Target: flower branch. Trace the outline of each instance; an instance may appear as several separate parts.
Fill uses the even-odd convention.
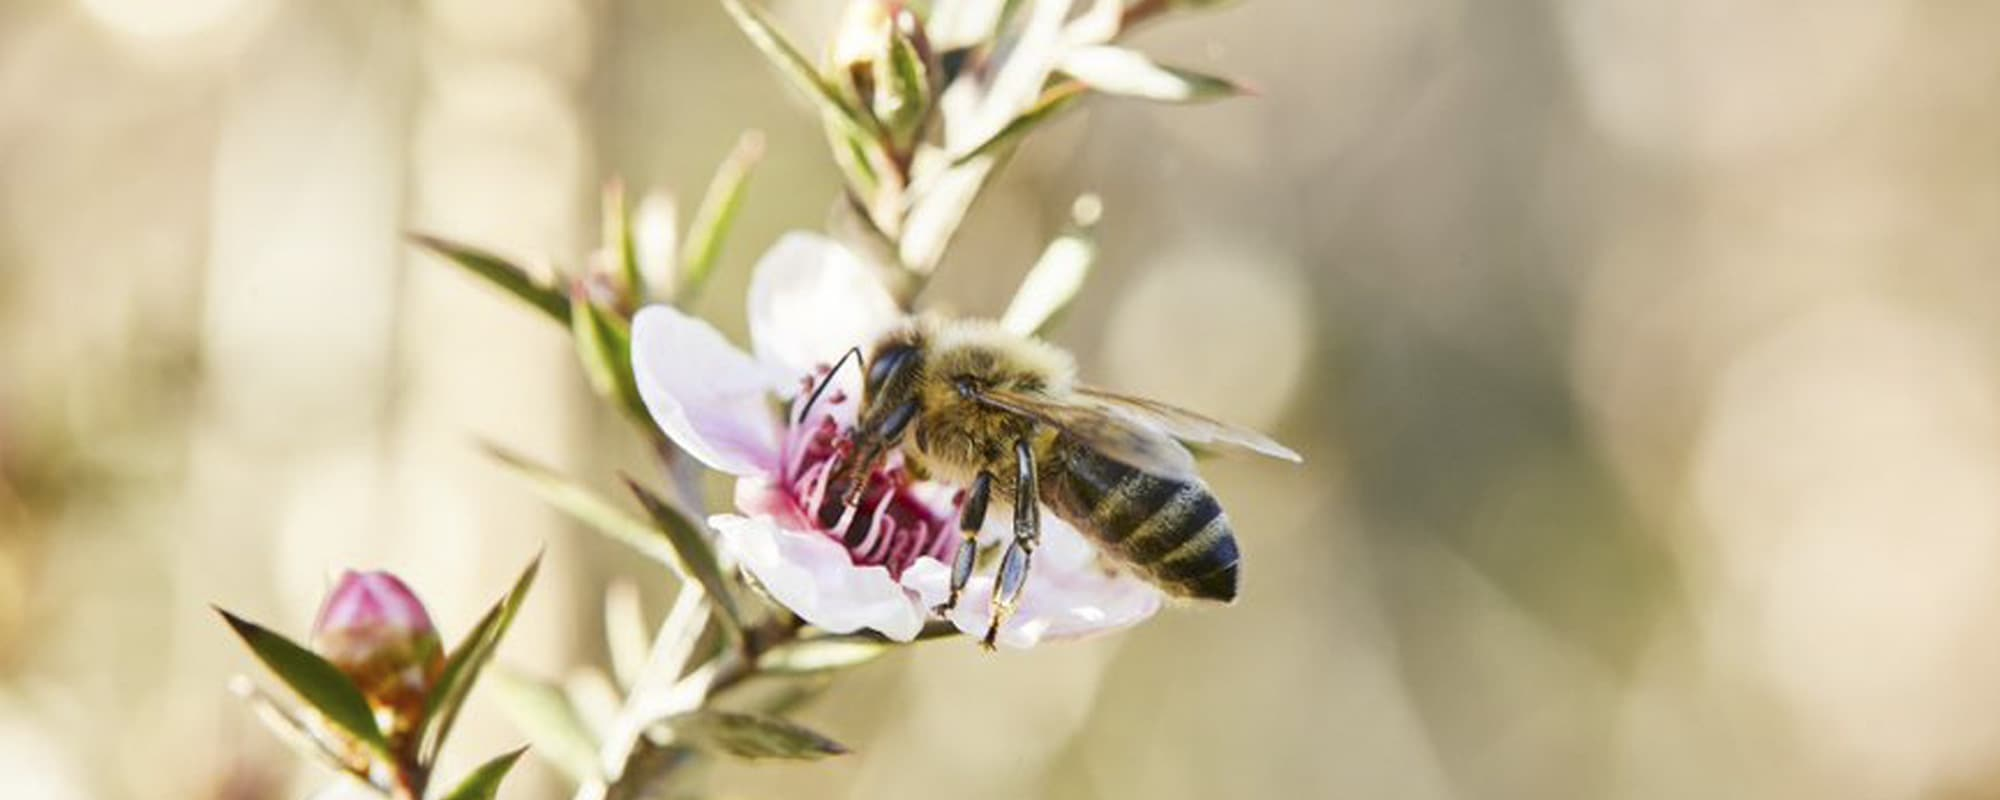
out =
[[[747,301],[750,346],[741,349],[691,310],[714,276],[765,142],[749,131],[720,163],[685,229],[677,226],[672,197],[606,184],[598,245],[566,269],[530,269],[490,251],[422,233],[411,241],[536,312],[570,335],[581,374],[603,402],[635,425],[658,458],[639,478],[620,476],[630,500],[619,501],[504,448],[487,449],[527,489],[588,528],[631,548],[677,583],[672,605],[650,630],[630,584],[614,584],[604,597],[610,671],[583,665],[557,681],[501,670],[494,692],[540,756],[572,778],[582,799],[646,797],[683,780],[686,767],[712,757],[814,759],[846,754],[847,747],[788,718],[837,674],[911,643],[985,631],[987,615],[970,602],[934,617],[949,594],[962,493],[892,454],[848,471],[862,385],[854,371],[831,368],[843,354],[909,322],[913,307],[981,191],[1028,137],[1093,95],[1188,103],[1243,93],[1239,84],[1160,64],[1117,43],[1130,28],[1205,0],[962,0],[953,3],[851,2],[824,60],[810,60],[757,5],[741,0],[719,2],[786,82],[811,103],[844,180],[840,200],[859,234],[843,241],[802,231],[784,235],[755,263]],[[423,798],[439,750],[482,667],[491,659],[535,572],[531,565],[514,590],[448,655],[409,589],[387,575],[342,581],[308,649],[226,613],[225,618],[305,706],[288,708],[244,680],[231,685],[280,733],[319,761],[394,798]],[[1044,521],[1035,585],[994,638],[1010,649],[1118,630],[1152,616],[1163,596],[1138,578],[1100,568],[1096,549],[1060,519]],[[1001,323],[1023,337],[1047,331],[1084,285],[1094,260],[1100,202],[1086,194],[1031,269]],[[520,751],[490,760],[443,797],[490,797]],[[700,488],[704,470],[735,479],[726,512],[710,514]],[[992,593],[996,578],[985,564],[965,588],[971,597]]]

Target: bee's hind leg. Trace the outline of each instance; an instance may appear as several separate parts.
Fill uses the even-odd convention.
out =
[[[1040,527],[1037,478],[1033,450],[1027,438],[1016,441],[1017,478],[1014,502],[1014,536],[1001,562],[993,597],[992,617],[981,645],[989,650],[994,647],[999,630],[1014,612],[1029,572],[1032,554],[1039,540]]]
[[[945,603],[932,609],[935,614],[943,616],[955,608],[973,571],[978,551],[977,536],[984,523],[991,492],[992,474],[982,470],[976,477],[969,489],[960,512],[959,530],[962,538],[953,560],[949,596]]]

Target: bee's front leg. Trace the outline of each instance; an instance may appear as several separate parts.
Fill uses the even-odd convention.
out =
[[[954,556],[948,600],[932,610],[939,616],[947,615],[957,604],[974,568],[978,551],[977,536],[983,525],[991,492],[992,473],[981,469],[970,487],[960,513],[959,532],[963,538]]]
[[[1039,511],[1037,478],[1033,452],[1029,439],[1025,437],[1016,442],[1017,477],[1014,501],[1014,537],[1001,562],[993,598],[992,618],[981,645],[989,650],[994,647],[1000,628],[1014,612],[1029,572],[1032,554],[1039,540]]]

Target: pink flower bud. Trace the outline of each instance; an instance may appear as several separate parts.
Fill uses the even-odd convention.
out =
[[[324,602],[312,632],[312,649],[353,680],[377,711],[388,711],[394,720],[393,732],[410,729],[421,715],[426,695],[443,670],[442,643],[422,603],[402,581],[387,572],[345,572]]]

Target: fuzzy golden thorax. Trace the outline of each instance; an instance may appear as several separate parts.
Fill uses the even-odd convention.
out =
[[[985,405],[971,399],[980,392],[998,390],[1060,398],[1070,394],[1075,378],[1074,362],[1066,352],[1040,341],[1010,333],[991,321],[924,317],[884,337],[870,354],[857,442],[865,449],[869,438],[889,428],[903,406],[912,407],[910,421],[896,442],[917,468],[947,482],[964,486],[982,469],[993,473],[996,493],[1002,500],[1013,497],[1015,442],[1028,436],[1038,454],[1046,455],[1054,440],[1054,430],[1038,430],[1032,420]]]

